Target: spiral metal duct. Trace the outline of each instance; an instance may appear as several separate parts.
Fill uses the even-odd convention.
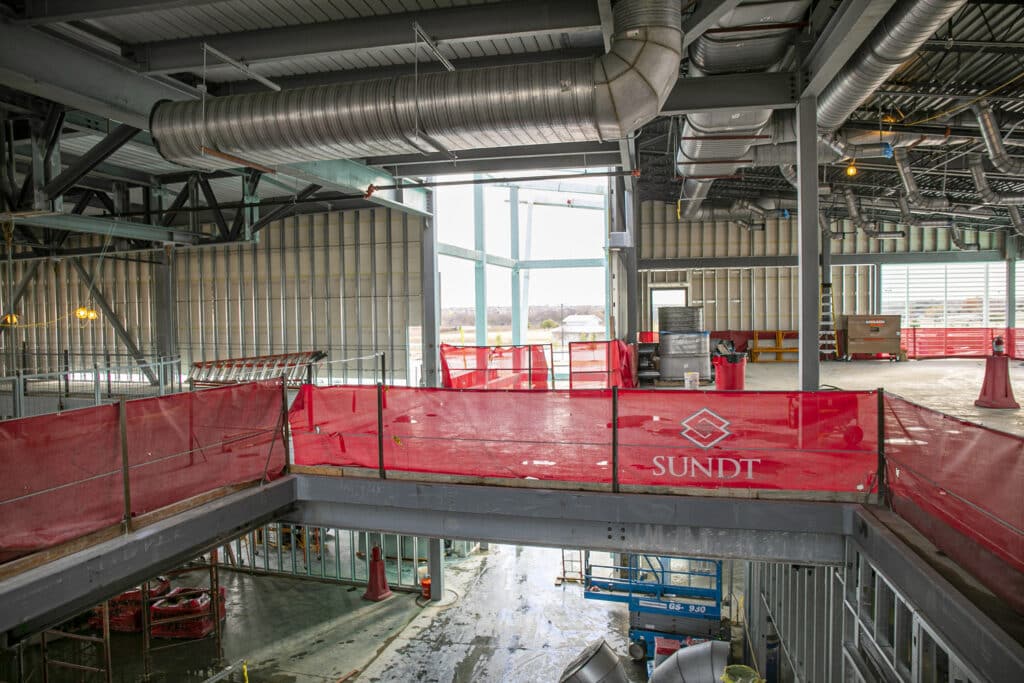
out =
[[[285,91],[212,98],[204,102],[160,102],[152,109],[151,132],[161,154],[168,160],[205,170],[238,165],[202,154],[202,146],[268,165],[314,160],[550,143],[622,139],[656,116],[677,79],[681,55],[680,0],[622,0],[614,6],[614,34],[609,52],[602,57],[414,75]]]
[[[949,200],[945,198],[935,198],[925,197],[921,194],[913,174],[905,148],[895,148],[894,153],[894,159],[902,181],[910,204],[917,208],[939,211],[948,210],[951,206]]]
[[[900,0],[886,15],[861,47],[819,97],[817,104],[817,121],[819,129],[833,130],[841,126],[851,114],[937,31],[943,23],[965,4],[966,0]]]
[[[976,115],[982,136],[991,161],[1000,172],[1015,175],[1024,175],[1024,162],[1011,158],[1006,149],[989,103],[983,101],[972,106],[972,110]]]
[[[689,47],[689,77],[696,78],[714,74],[773,70],[783,60],[794,31],[790,28],[776,28],[800,20],[810,4],[810,0],[790,0],[767,2],[747,0],[720,19],[715,28],[721,32],[704,34]],[[759,135],[771,119],[771,109],[755,109],[735,112],[692,114],[687,117],[676,159],[679,174],[685,176],[682,192],[686,204],[684,215],[689,220],[697,220],[702,201],[706,197],[715,176],[727,176],[735,174],[738,168],[749,164],[741,161],[753,145],[754,135]],[[761,30],[749,30],[760,24],[767,26]]]

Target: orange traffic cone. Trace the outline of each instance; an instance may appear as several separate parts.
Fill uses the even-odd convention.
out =
[[[389,587],[386,579],[384,562],[381,556],[381,548],[375,545],[372,549],[369,571],[369,578],[367,590],[362,597],[367,600],[374,601],[381,601],[391,596],[392,592]]]
[[[975,402],[976,406],[985,408],[1012,409],[1021,408],[1015,399],[1009,377],[1009,356],[1003,355],[994,355],[986,358],[986,370],[982,388],[979,398]]]

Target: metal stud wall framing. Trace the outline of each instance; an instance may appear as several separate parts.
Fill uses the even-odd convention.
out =
[[[184,363],[230,357],[272,354],[317,348],[328,352],[328,361],[386,352],[389,382],[415,381],[409,366],[409,328],[421,325],[420,278],[422,218],[384,208],[301,215],[274,222],[261,231],[259,242],[183,249],[176,251],[178,347]],[[105,365],[105,352],[113,356],[112,362],[128,364],[127,349],[104,319],[83,323],[74,317],[74,308],[90,304],[88,289],[68,261],[44,261],[15,309],[23,326],[3,335],[4,349],[21,350],[23,340],[30,350],[45,352],[57,371],[60,351],[69,350],[76,365]],[[156,318],[152,289],[160,251],[82,258],[82,262],[144,355],[155,355]],[[378,363],[368,358],[364,363],[327,364],[318,376],[335,382],[371,377]],[[17,284],[31,262],[15,260],[12,278]],[[75,239],[74,246],[102,245],[102,237]],[[419,358],[419,334],[414,331],[412,357]],[[7,311],[6,287],[0,287],[0,307]]]
[[[13,308],[19,317],[19,327],[3,332],[4,351],[13,348],[19,354],[24,347],[28,353],[27,366],[38,371],[60,371],[58,358],[63,351],[69,351],[72,367],[106,366],[108,362],[117,365],[131,365],[128,350],[102,315],[98,321],[80,321],[73,313],[78,306],[97,307],[85,282],[67,260],[46,260],[40,264],[36,275],[26,288],[24,296]],[[108,301],[143,354],[151,357],[155,355],[155,318],[152,307],[153,296],[152,285],[155,260],[162,255],[158,252],[81,258],[81,265],[95,280],[96,288]],[[14,261],[13,280],[17,284],[32,265],[31,261]],[[102,245],[102,238],[89,238],[74,242],[76,246]],[[5,286],[0,291],[3,310],[7,310],[7,290]]]
[[[642,204],[640,259],[769,257],[776,256],[797,256],[797,218],[768,218],[764,230],[748,230],[732,222],[693,222],[677,219],[675,204],[647,201]],[[954,244],[949,230],[881,224],[880,229],[889,230],[903,229],[907,231],[907,238],[898,240],[880,240],[869,238],[845,220],[833,223],[832,230],[845,232],[843,239],[831,241],[832,255],[960,252]],[[964,230],[963,240],[968,243],[977,242],[981,250],[997,250],[1002,248],[1002,233]]]
[[[655,322],[651,317],[650,292],[655,288],[679,286],[687,289],[688,305],[703,306],[705,325],[709,330],[755,330],[796,329],[798,312],[796,307],[797,269],[793,267],[752,267],[740,268],[698,269],[674,271],[646,271],[640,273],[643,296],[641,314],[644,329],[654,329]],[[872,273],[876,266],[832,266],[833,296],[836,314],[868,314],[872,312],[874,281]]]
[[[389,382],[415,381],[409,374],[409,328],[421,325],[419,262],[422,218],[387,209],[298,215],[273,223],[260,233],[260,242],[182,251],[178,257],[179,345],[184,361],[272,354],[315,348],[328,352],[327,363],[318,376],[334,383],[369,378],[377,368],[374,360],[342,364],[329,362],[386,352]],[[412,355],[418,359],[421,350],[413,343]]]

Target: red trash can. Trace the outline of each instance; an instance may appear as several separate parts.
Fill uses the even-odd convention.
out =
[[[717,390],[743,390],[745,385],[745,375],[746,355],[741,353],[734,353],[713,357],[713,363],[715,367],[715,381]]]

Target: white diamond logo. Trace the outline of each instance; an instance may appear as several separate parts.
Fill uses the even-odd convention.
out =
[[[730,422],[707,408],[703,408],[680,422],[683,430],[679,433],[700,448],[708,449],[732,434],[728,429]]]

